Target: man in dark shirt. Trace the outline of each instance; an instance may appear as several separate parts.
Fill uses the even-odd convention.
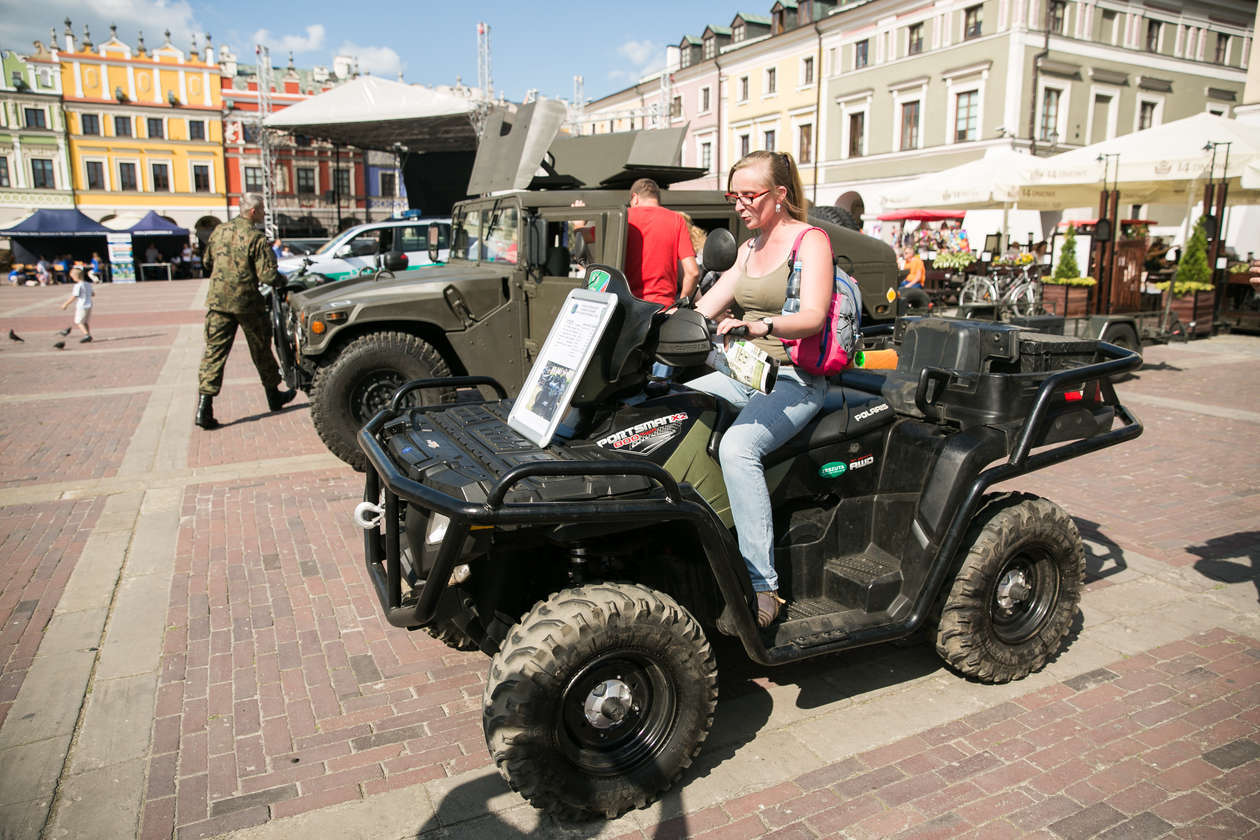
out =
[[[199,398],[195,424],[207,430],[220,425],[213,415],[213,399],[220,391],[226,362],[239,324],[243,331],[254,363],[265,389],[270,411],[278,410],[295,397],[295,392],[279,390],[282,378],[271,348],[271,329],[264,300],[259,290],[260,282],[273,286],[279,281],[275,258],[262,233],[254,227],[264,216],[263,198],[259,194],[247,193],[242,197],[240,216],[216,228],[211,235],[202,262],[210,275],[210,285],[206,300],[205,351],[199,369]]]
[[[625,271],[631,291],[636,297],[669,307],[674,305],[679,296],[688,297],[694,294],[699,277],[699,268],[691,241],[688,223],[682,215],[660,205],[660,188],[652,179],[641,178],[631,186],[628,219],[629,227]],[[680,260],[684,269],[680,292],[678,281],[678,267]]]

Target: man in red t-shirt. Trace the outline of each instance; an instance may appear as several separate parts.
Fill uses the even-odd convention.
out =
[[[686,220],[681,214],[661,206],[659,186],[651,179],[641,178],[631,186],[628,219],[629,225],[625,271],[632,293],[643,300],[660,303],[667,307],[673,306],[680,294],[677,277],[680,260],[684,268],[680,295],[686,297],[694,294],[699,278],[699,269]]]

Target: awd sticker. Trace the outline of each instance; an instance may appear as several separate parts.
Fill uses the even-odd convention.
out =
[[[849,462],[848,466],[850,470],[855,470],[863,468],[873,464],[874,460],[874,455],[868,455],[853,461]]]
[[[606,290],[609,284],[611,278],[609,273],[601,269],[595,269],[590,274],[588,278],[587,288],[591,291],[601,292]]]
[[[848,465],[844,462],[840,461],[838,462],[829,462],[821,466],[818,472],[821,477],[828,478],[833,478],[841,476],[848,470]]]

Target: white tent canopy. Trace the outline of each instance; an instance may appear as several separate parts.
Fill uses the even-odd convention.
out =
[[[413,152],[473,150],[477,142],[470,116],[475,104],[469,99],[419,86],[368,76],[345,84],[272,114],[264,123],[268,127],[321,138],[342,144],[389,151],[400,145]]]
[[[1017,205],[1019,189],[1027,173],[1042,163],[1040,159],[1008,147],[994,147],[986,150],[983,157],[948,169],[922,175],[885,194],[883,204],[884,209],[900,209],[917,207],[935,208],[998,209]]]
[[[1016,198],[1020,207],[1073,206],[1097,205],[1106,166],[1108,187],[1114,181],[1124,203],[1184,205],[1197,196],[1210,175],[1218,182],[1223,176],[1230,184],[1230,203],[1260,203],[1260,191],[1240,184],[1240,177],[1250,162],[1260,158],[1260,126],[1227,119],[1206,112],[1144,130],[1127,134],[1039,161],[1039,165],[1027,171]],[[1211,143],[1216,143],[1215,172],[1209,173],[1212,161]],[[1229,143],[1228,170],[1225,166],[1226,148],[1223,143]]]

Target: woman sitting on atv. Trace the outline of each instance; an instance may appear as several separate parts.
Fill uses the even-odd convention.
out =
[[[747,227],[756,233],[733,267],[726,271],[695,308],[708,318],[717,319],[735,302],[744,312],[743,320],[723,316],[716,329],[720,335],[745,325],[754,344],[780,362],[778,377],[770,393],[759,393],[718,372],[690,381],[687,386],[725,399],[741,411],[721,439],[719,457],[740,549],[756,593],[757,624],[764,629],[776,619],[783,601],[777,596],[778,580],[773,560],[773,514],[761,459],[799,432],[821,408],[827,389],[826,379],[793,367],[780,339],[802,339],[821,332],[832,296],[834,270],[829,239],[822,230],[808,226],[801,179],[791,155],[755,150],[731,167],[726,195]],[[792,247],[802,232],[797,258],[802,264],[799,311],[784,314]]]

